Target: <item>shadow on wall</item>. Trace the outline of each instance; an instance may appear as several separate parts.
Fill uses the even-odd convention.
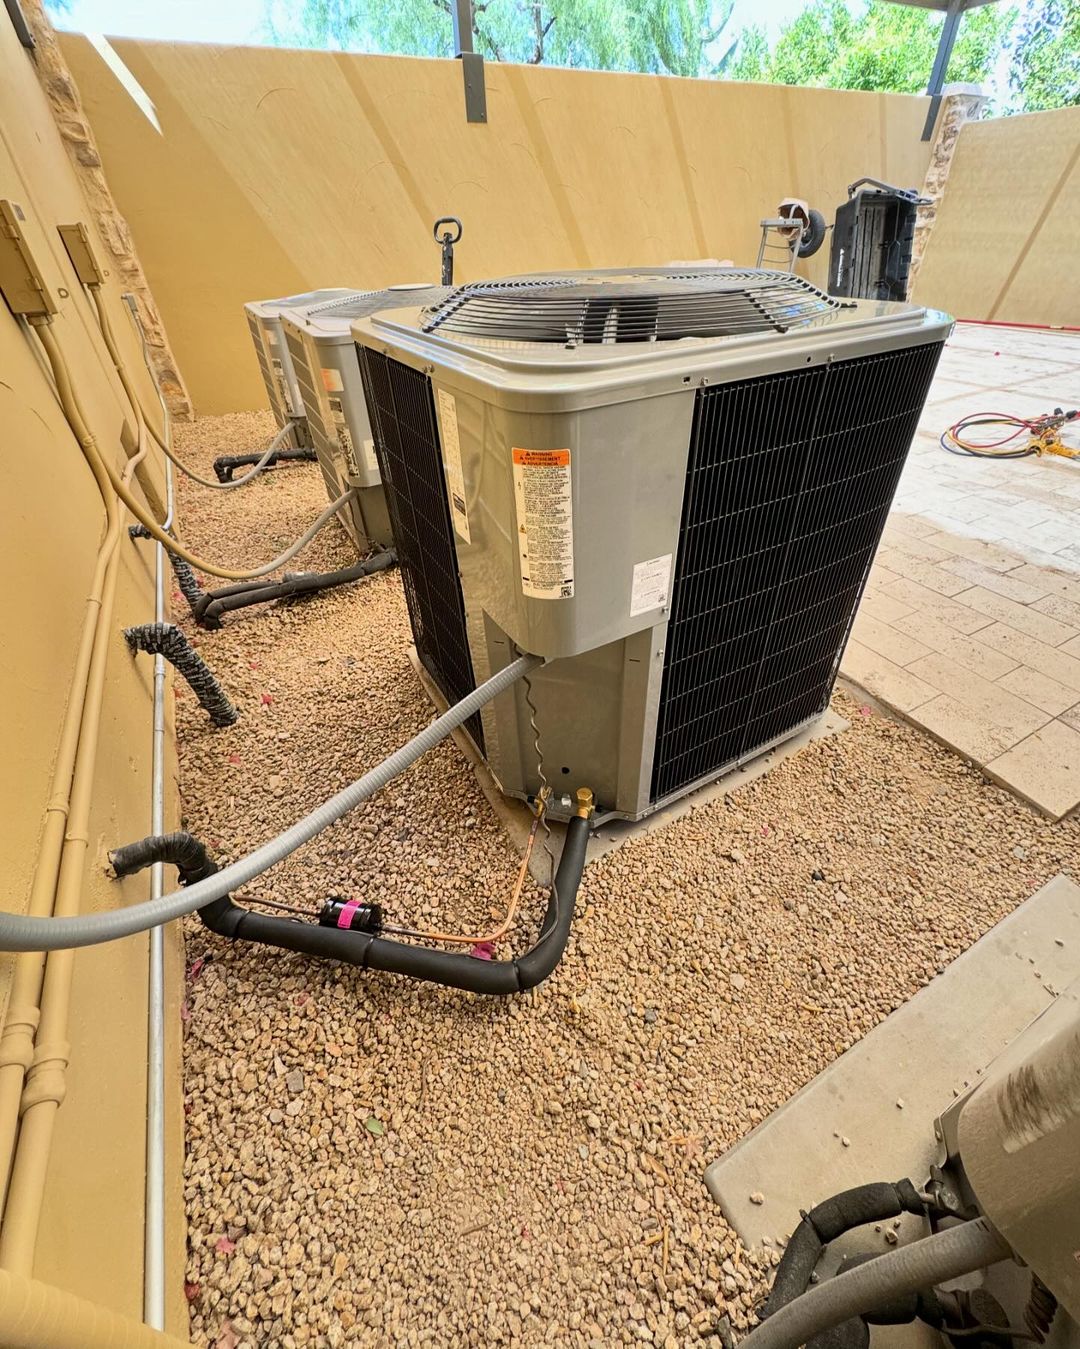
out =
[[[1080,107],[968,123],[961,130],[946,187],[919,274],[917,299],[963,318],[1064,326],[1080,324],[1080,278],[1076,266],[1076,232],[1073,223],[1080,212]]]
[[[62,45],[86,104],[118,204],[128,219],[197,410],[212,413],[263,406],[265,400],[241,309],[244,301],[329,285],[369,287],[438,279],[439,251],[430,230],[438,215],[458,215],[466,228],[457,252],[457,279],[563,267],[662,263],[675,258],[729,256],[744,264],[756,258],[760,219],[789,194],[804,198],[831,218],[850,181],[866,174],[913,186],[922,183],[930,148],[920,140],[926,102],[917,97],[487,64],[488,123],[466,123],[460,67],[454,61],[117,40],[114,50],[153,107],[156,125],[83,36],[63,35]],[[825,248],[805,265],[808,278],[824,283],[828,254]]]

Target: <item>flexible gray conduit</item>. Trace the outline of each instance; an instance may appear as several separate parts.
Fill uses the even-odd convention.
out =
[[[237,479],[230,479],[226,481],[211,481],[200,476],[180,460],[163,441],[158,440],[159,446],[170,460],[186,476],[203,487],[214,490],[228,490],[244,486],[260,475],[285,443],[292,429],[292,425],[286,425],[276,433],[265,451],[248,473]]]
[[[768,1317],[741,1342],[738,1349],[797,1349],[816,1335],[897,1297],[940,1284],[1010,1256],[1010,1247],[984,1218],[978,1218],[897,1248],[816,1285]]]
[[[275,838],[204,880],[152,900],[114,911],[59,918],[41,918],[0,912],[0,951],[47,951],[81,947],[126,937],[177,919],[227,895],[265,872],[373,795],[518,679],[543,663],[541,656],[527,655],[518,658],[436,719],[409,742],[361,777]]]

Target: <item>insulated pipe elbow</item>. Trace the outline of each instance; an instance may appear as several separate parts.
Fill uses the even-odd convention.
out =
[[[804,1292],[826,1245],[847,1231],[871,1222],[882,1222],[906,1212],[919,1216],[925,1215],[925,1205],[909,1179],[893,1183],[870,1183],[844,1191],[822,1202],[805,1214],[788,1243],[776,1272],[764,1315],[769,1316]]]
[[[819,1334],[851,1318],[883,1307],[894,1299],[945,1282],[1000,1261],[1012,1254],[1008,1245],[985,1218],[978,1218],[901,1246],[820,1283],[764,1319],[741,1343],[740,1349],[797,1349]]]
[[[485,995],[504,996],[527,991],[544,981],[555,969],[565,950],[573,920],[576,897],[584,867],[590,828],[588,819],[575,815],[568,824],[553,891],[536,944],[522,956],[512,960],[486,961],[467,955],[408,944],[361,932],[304,924],[247,910],[225,897],[198,911],[203,921],[214,933],[235,940],[248,940],[319,957],[335,959],[367,969],[393,973]]]
[[[331,572],[288,572],[278,583],[250,582],[220,588],[202,593],[193,610],[194,621],[208,630],[220,630],[222,614],[244,607],[313,593],[358,581],[394,565],[397,560],[394,550],[385,550],[342,569]]]
[[[182,885],[195,884],[218,871],[218,866],[212,859],[203,843],[187,831],[178,831],[167,834],[147,837],[112,850],[109,854],[109,861],[118,878],[128,876],[157,863],[176,865]]]

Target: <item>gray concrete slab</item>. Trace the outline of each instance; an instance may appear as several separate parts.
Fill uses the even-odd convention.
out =
[[[800,1211],[854,1184],[910,1177],[920,1184],[937,1158],[933,1121],[980,1072],[990,1060],[1080,974],[1080,886],[1061,874],[1045,885],[934,979],[707,1169],[706,1184],[746,1246],[785,1241],[799,1220]],[[752,1193],[764,1198],[759,1205],[750,1201]]]
[[[616,849],[629,840],[665,827],[693,810],[720,798],[762,776],[778,763],[798,752],[808,744],[847,729],[849,723],[830,708],[810,727],[739,768],[683,797],[640,821],[609,820],[600,825],[590,838],[586,864]],[[532,823],[532,813],[524,803],[501,795],[484,762],[463,731],[453,732],[454,741],[472,766],[482,791],[518,850],[523,853]],[[446,710],[446,702],[417,657],[414,648],[410,648],[410,660],[430,699],[440,711]],[[530,871],[538,884],[546,884],[549,878],[549,865],[541,847],[537,846],[533,855]],[[554,855],[558,858],[565,826],[557,822],[550,825]]]

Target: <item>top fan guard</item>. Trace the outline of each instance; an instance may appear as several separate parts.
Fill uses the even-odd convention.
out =
[[[663,269],[586,273],[578,276],[518,277],[463,285],[422,314],[422,331],[450,333],[483,340],[565,345],[649,342],[787,332],[845,305],[798,276],[767,270],[712,268],[698,271]]]

